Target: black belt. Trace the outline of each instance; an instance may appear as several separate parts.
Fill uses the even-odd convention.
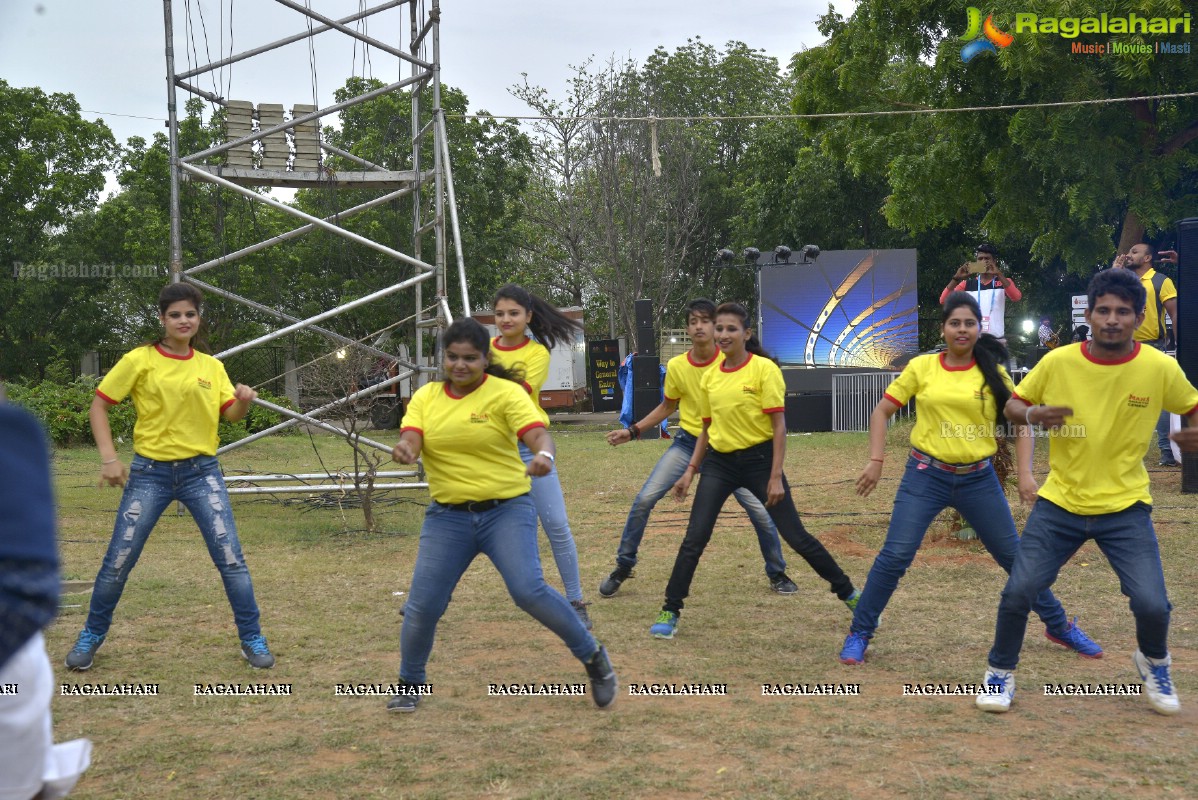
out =
[[[452,504],[448,503],[442,503],[443,506],[451,510],[479,513],[491,510],[508,501],[516,498],[504,498],[502,499],[495,499]],[[523,497],[527,495],[520,495],[517,497]]]
[[[915,449],[911,449],[910,455],[918,461],[932,467],[948,472],[958,474],[971,473],[985,468],[990,464],[989,459],[986,459],[968,464],[950,464],[939,460],[929,455]]]

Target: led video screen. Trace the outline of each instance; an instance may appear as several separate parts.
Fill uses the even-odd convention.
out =
[[[783,364],[804,366],[889,368],[895,360],[918,351],[916,252],[913,248],[896,250],[851,250],[822,252],[813,263],[775,264],[774,253],[763,253],[759,260],[762,322],[761,338],[766,349]]]

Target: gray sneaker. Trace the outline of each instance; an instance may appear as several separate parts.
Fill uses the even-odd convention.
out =
[[[569,602],[578,615],[584,626],[588,631],[593,630],[593,624],[589,616],[587,608],[590,604],[581,600],[571,601]]]
[[[420,701],[419,686],[414,684],[410,684],[402,680],[399,681],[400,693],[393,696],[387,704],[387,710],[391,712],[409,713],[415,711]]]
[[[632,576],[633,567],[618,566],[601,584],[598,590],[601,597],[612,597],[617,593],[623,582]]]
[[[265,638],[260,633],[241,640],[241,654],[254,669],[268,669],[274,666],[275,660],[269,649]]]
[[[590,686],[594,703],[600,709],[606,708],[612,704],[616,697],[618,685],[618,679],[609,659],[605,648],[601,646],[585,664],[586,671],[590,679]]]
[[[104,641],[105,636],[97,636],[84,629],[80,633],[74,647],[68,654],[65,661],[66,668],[73,670],[84,671],[92,666],[95,653]]]

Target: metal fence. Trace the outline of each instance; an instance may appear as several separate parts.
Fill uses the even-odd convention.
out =
[[[833,375],[832,390],[832,426],[834,432],[868,432],[870,416],[889,385],[900,372],[877,372],[837,375]],[[912,414],[912,405],[909,403],[891,419]]]

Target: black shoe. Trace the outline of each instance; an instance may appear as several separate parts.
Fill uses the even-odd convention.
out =
[[[1173,459],[1163,459],[1157,463],[1159,467],[1170,468],[1181,466],[1179,462]]]
[[[599,708],[605,708],[611,705],[615,700],[618,686],[618,680],[604,647],[600,646],[598,651],[585,664],[586,671],[590,679],[590,684],[594,703]]]
[[[388,703],[387,710],[393,712],[400,712],[404,713],[413,712],[416,710],[420,700],[420,696],[418,693],[419,685],[415,684],[410,684],[402,680],[400,680],[398,685],[400,689],[400,693],[393,696]]]
[[[606,597],[610,597],[615,595],[624,581],[632,576],[632,567],[620,565],[601,583],[598,591],[601,596]]]
[[[584,626],[588,631],[593,630],[593,624],[589,615],[587,608],[590,604],[581,600],[569,602],[576,612]]]
[[[777,593],[783,595],[790,595],[798,592],[798,586],[784,573],[779,573],[771,578],[771,589]]]

